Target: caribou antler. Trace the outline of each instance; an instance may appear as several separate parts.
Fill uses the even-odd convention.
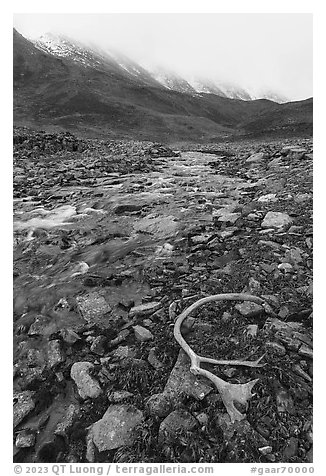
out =
[[[238,365],[252,367],[262,367],[261,360],[264,356],[255,361],[237,360],[219,360],[198,356],[190,347],[181,335],[181,324],[191,313],[201,306],[210,302],[226,300],[241,301],[250,301],[262,306],[268,314],[275,315],[270,306],[261,298],[247,294],[228,293],[226,294],[219,294],[205,297],[197,301],[183,311],[177,319],[174,326],[174,337],[189,357],[191,361],[190,371],[194,374],[204,376],[213,382],[221,397],[232,422],[243,420],[246,416],[237,410],[233,402],[236,401],[242,404],[247,404],[249,399],[252,397],[251,391],[253,387],[258,381],[258,379],[253,380],[245,384],[231,384],[218,377],[212,373],[200,367],[201,363],[208,363],[216,365]]]

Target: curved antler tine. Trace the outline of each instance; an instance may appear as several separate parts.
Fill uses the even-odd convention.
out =
[[[195,353],[184,339],[180,330],[182,322],[197,308],[209,302],[224,300],[249,301],[262,305],[267,312],[273,315],[273,312],[269,305],[262,299],[258,297],[246,294],[241,294],[230,293],[208,296],[197,301],[183,311],[177,319],[174,326],[174,337],[189,357],[191,361],[191,365],[190,369],[192,373],[204,376],[212,381],[220,394],[224,404],[232,422],[244,419],[245,415],[238,411],[234,405],[234,400],[245,405],[252,396],[251,392],[253,387],[258,381],[258,379],[253,380],[245,384],[231,384],[210,372],[200,367],[200,363],[208,363],[218,365],[242,365],[250,367],[261,367],[265,364],[259,364],[265,354],[255,361],[233,360],[217,360],[199,356]]]

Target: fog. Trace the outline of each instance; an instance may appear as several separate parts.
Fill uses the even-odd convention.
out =
[[[14,25],[20,33],[29,38],[36,38],[47,32],[60,33],[82,42],[93,43],[103,48],[115,48],[142,64],[159,65],[184,75],[194,75],[231,81],[252,91],[271,90],[284,95],[290,100],[304,99],[312,96],[312,46],[313,37],[312,14],[269,14],[223,14],[219,13],[203,14],[128,13],[130,14],[14,14]]]

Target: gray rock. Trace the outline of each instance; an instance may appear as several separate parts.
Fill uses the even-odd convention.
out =
[[[158,370],[164,367],[164,363],[160,362],[155,353],[155,348],[151,348],[149,352],[148,357],[147,359],[151,366],[157,370]]]
[[[109,342],[109,347],[112,348],[124,341],[127,338],[130,333],[131,332],[127,329],[123,329],[125,330],[120,331],[117,337]]]
[[[307,451],[306,458],[308,463],[313,463],[313,445],[308,452]]]
[[[139,211],[143,208],[144,204],[126,203],[124,204],[116,205],[113,209],[113,213],[117,214],[118,215],[123,214],[126,212],[130,212]]]
[[[275,228],[279,229],[291,224],[292,223],[292,219],[290,217],[287,213],[275,212],[268,212],[265,216],[263,221],[261,224],[262,228]]]
[[[274,385],[276,402],[277,410],[279,414],[286,413],[293,415],[296,413],[295,410],[294,403],[292,398],[288,393],[286,389],[276,381],[277,382],[273,382]]]
[[[249,290],[251,294],[259,294],[260,292],[261,286],[259,282],[252,277],[250,277],[249,280],[249,285],[248,283]]]
[[[235,307],[240,313],[242,315],[245,317],[254,317],[258,315],[262,312],[263,312],[263,307],[253,302],[247,301],[245,302],[236,304]]]
[[[196,418],[201,426],[207,426],[208,422],[209,422],[209,418],[207,413],[203,412],[202,412],[197,415],[196,414]]]
[[[77,362],[72,365],[71,371],[71,377],[77,385],[77,389],[79,394],[82,399],[91,398],[96,398],[103,392],[98,382],[90,375],[90,371],[94,368],[93,364],[89,362]]]
[[[191,414],[184,410],[175,410],[168,415],[162,422],[159,429],[159,433],[158,438],[159,442],[171,443],[176,441],[181,432],[182,433],[188,432],[194,430],[198,427],[198,421]]]
[[[266,345],[267,349],[273,353],[274,353],[280,356],[284,356],[286,354],[286,350],[284,346],[276,342],[267,342]]]
[[[263,195],[258,198],[258,202],[264,202],[262,203],[271,202],[277,201],[276,194],[265,194],[267,195]]]
[[[101,335],[95,338],[90,348],[91,352],[92,352],[98,355],[103,356],[105,352],[105,350],[104,346],[107,340],[107,339],[105,336]]]
[[[61,329],[60,334],[64,341],[67,343],[72,345],[73,344],[79,340],[81,340],[80,339],[79,335],[72,329],[69,328],[65,329]]]
[[[311,359],[313,358],[313,352],[312,348],[307,345],[303,344],[304,345],[301,345],[298,351],[298,354],[303,357]]]
[[[146,405],[150,415],[161,417],[159,418],[166,417],[173,409],[173,404],[170,398],[167,394],[161,393],[152,395],[148,400],[147,399]]]
[[[104,297],[97,293],[93,292],[86,295],[80,296],[76,298],[78,305],[79,310],[83,318],[88,322],[93,324],[97,324],[99,327],[104,328],[109,327],[111,324],[108,314],[111,312],[111,308],[107,302],[105,301]]]
[[[241,214],[242,213],[235,213],[225,212],[225,213],[219,216],[218,221],[220,222],[227,223],[231,223],[232,225],[240,218]]]
[[[160,308],[161,308],[161,303],[159,302],[150,302],[137,306],[136,306],[130,309],[129,314],[130,317],[133,317],[146,316],[150,315],[156,311]]]
[[[174,401],[178,401],[178,397],[182,394],[194,397],[197,400],[203,400],[212,390],[212,385],[204,378],[196,376],[190,372],[190,362],[189,358],[181,348],[177,361],[172,370],[168,380],[164,389],[164,393]]]
[[[287,157],[292,159],[293,160],[300,160],[304,158],[307,152],[305,149],[301,148],[299,148],[291,147],[287,156]]]
[[[50,340],[48,344],[48,350],[47,348],[48,358],[48,364],[49,368],[51,368],[55,367],[64,361],[64,355],[62,349],[60,340]]]
[[[254,324],[252,324],[247,326],[244,332],[245,332],[246,337],[256,338],[258,331],[258,325]]]
[[[136,353],[134,350],[127,346],[120,346],[111,353],[112,357],[118,358],[120,359],[131,358],[135,357]]]
[[[285,272],[285,273],[289,273],[293,272],[293,267],[290,263],[284,262],[285,263],[281,263],[278,265],[278,269]]]
[[[45,337],[50,337],[53,333],[57,332],[57,324],[54,319],[50,316],[40,315],[38,315],[35,320],[33,324],[30,326],[28,334],[30,336],[34,336],[41,335]]]
[[[283,452],[282,457],[283,461],[288,462],[288,460],[296,455],[298,450],[298,443],[299,443],[298,439],[294,437],[290,437]]]
[[[125,446],[131,446],[137,437],[137,429],[143,420],[143,413],[134,406],[124,404],[126,405],[111,405],[100,420],[94,423],[89,431],[88,439],[92,441],[100,453],[101,452],[106,451]]]
[[[17,448],[29,448],[34,446],[36,441],[35,434],[30,432],[26,430],[23,430],[17,434],[17,438],[16,439],[15,444]]]
[[[54,432],[55,435],[66,437],[67,436],[69,431],[72,427],[76,420],[79,419],[80,415],[80,410],[79,405],[74,404],[70,404],[63,418],[58,424]]]
[[[139,325],[135,326],[133,326],[134,332],[136,339],[140,342],[144,342],[153,339],[154,336],[153,335],[149,330]]]
[[[33,398],[36,392],[28,391],[22,391],[24,392],[14,394],[13,421],[14,428],[35,408],[35,404]]]
[[[259,152],[259,153],[252,154],[249,158],[246,159],[246,163],[260,162],[265,159],[267,159],[269,158],[269,154],[263,152]]]
[[[109,392],[107,396],[108,396],[108,401],[111,403],[120,403],[133,397],[133,394],[127,391],[121,390],[119,391]]]
[[[270,454],[272,451],[272,447],[270,446],[263,446],[265,447],[258,448],[259,452],[264,455]]]
[[[241,455],[242,455],[246,445],[250,444],[250,447],[257,449],[268,445],[268,441],[252,427],[246,419],[232,423],[228,414],[224,413],[218,415],[218,424],[223,433],[224,440],[228,442],[227,449],[228,454],[232,455],[232,461],[236,460],[240,460]]]

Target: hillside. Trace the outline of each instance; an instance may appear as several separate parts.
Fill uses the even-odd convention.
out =
[[[269,132],[273,132],[276,122],[279,128],[290,124],[294,134],[304,132],[310,134],[312,127],[312,100],[303,102],[280,104],[267,100],[246,101],[221,97],[216,94],[181,92],[166,88],[148,75],[146,71],[132,63],[127,67],[122,61],[99,52],[91,52],[75,46],[74,51],[60,57],[40,49],[14,30],[14,124],[38,128],[68,130],[88,135],[105,136],[109,133],[114,137],[121,138],[125,137],[172,142],[179,140],[214,140],[234,134]]]

